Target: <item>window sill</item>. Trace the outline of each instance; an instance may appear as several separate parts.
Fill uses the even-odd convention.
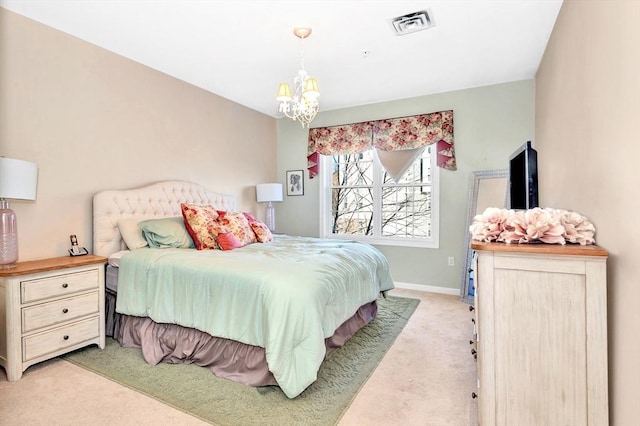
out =
[[[430,248],[435,249],[439,248],[439,242],[434,240],[420,239],[410,239],[412,240],[404,239],[380,238],[370,237],[366,237],[351,235],[340,235],[331,234],[323,236],[323,238],[358,241],[367,243],[373,245],[395,246],[400,247],[425,248]]]

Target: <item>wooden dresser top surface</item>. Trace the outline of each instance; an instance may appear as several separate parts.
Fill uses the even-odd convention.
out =
[[[41,272],[65,269],[72,267],[84,266],[103,263],[107,263],[107,258],[100,256],[92,255],[75,256],[66,256],[37,260],[18,262],[15,267],[7,269],[0,269],[0,278],[4,277],[17,276]]]
[[[608,252],[602,248],[596,245],[590,245],[568,244],[563,245],[557,244],[535,243],[533,244],[529,243],[525,244],[511,243],[471,241],[471,249],[478,251],[487,251],[517,253],[557,255],[588,256],[593,256],[608,257]]]

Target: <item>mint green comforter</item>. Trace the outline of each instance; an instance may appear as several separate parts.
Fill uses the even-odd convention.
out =
[[[277,236],[273,242],[264,244],[258,243],[230,251],[183,249],[136,249],[121,258],[118,286],[117,312],[129,315],[148,317],[159,323],[174,323],[204,331],[210,334],[265,348],[267,362],[280,387],[289,398],[295,397],[316,380],[318,370],[325,356],[325,340],[362,305],[375,300],[380,292],[394,288],[387,261],[379,251],[370,245],[352,241],[330,240],[302,237]]]

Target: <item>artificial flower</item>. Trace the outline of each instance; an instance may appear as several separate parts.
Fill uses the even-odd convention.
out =
[[[580,213],[558,210],[560,211],[556,211],[559,216],[560,222],[564,230],[563,236],[567,242],[585,245],[593,244],[594,242],[595,227],[589,222],[587,218],[579,214]]]
[[[497,239],[503,229],[504,215],[502,209],[496,208],[487,208],[482,214],[475,216],[469,230],[473,236],[473,239],[483,241],[489,242]]]

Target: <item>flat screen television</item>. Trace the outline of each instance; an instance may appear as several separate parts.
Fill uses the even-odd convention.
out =
[[[538,188],[537,165],[537,151],[531,147],[531,141],[528,141],[512,154],[509,159],[509,182],[510,208],[518,210],[538,207]]]

